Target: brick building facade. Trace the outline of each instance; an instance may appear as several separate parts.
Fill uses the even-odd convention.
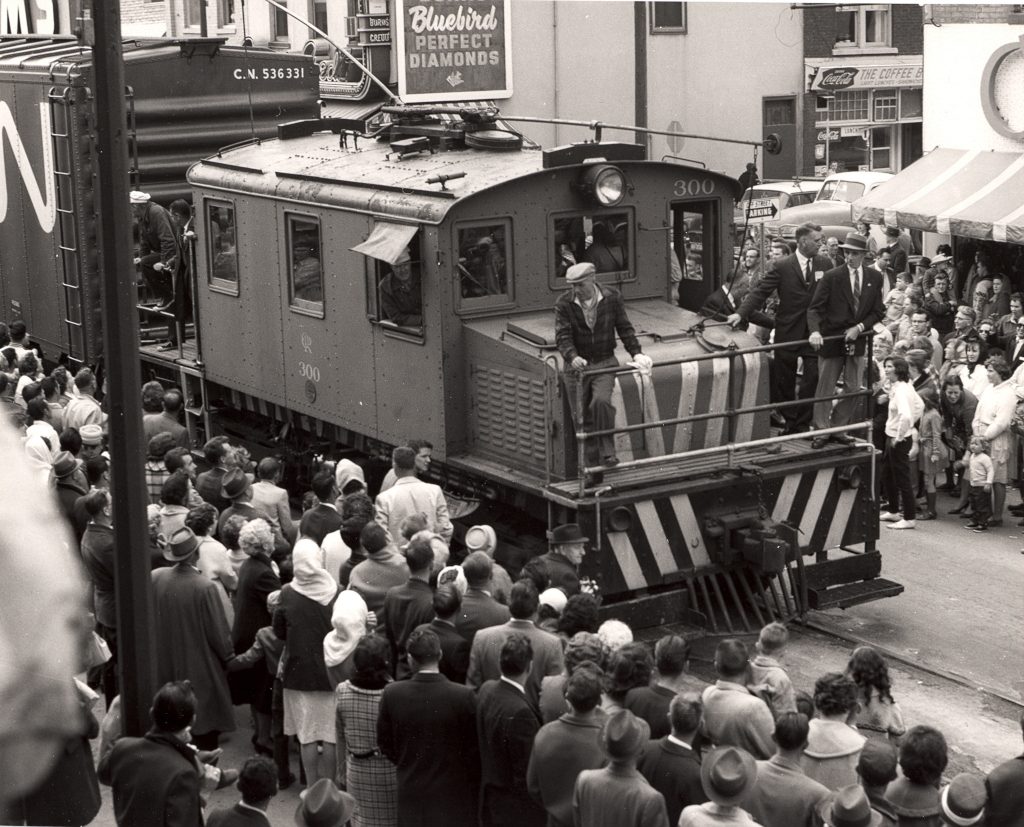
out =
[[[831,171],[866,169],[897,172],[922,155],[923,21],[922,7],[914,5],[832,5],[803,9],[803,46],[807,84],[801,101],[804,130],[800,173],[819,176]]]

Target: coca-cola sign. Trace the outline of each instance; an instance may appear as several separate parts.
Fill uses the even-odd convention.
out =
[[[825,69],[821,72],[816,85],[819,89],[838,90],[846,89],[853,86],[859,69],[850,67],[836,67]]]

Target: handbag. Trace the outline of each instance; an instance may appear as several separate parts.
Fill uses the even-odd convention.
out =
[[[90,641],[86,643],[84,659],[86,669],[90,669],[103,664],[110,660],[111,656],[111,652],[107,643],[96,631],[92,631]]]

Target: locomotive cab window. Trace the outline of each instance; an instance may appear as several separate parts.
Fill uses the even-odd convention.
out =
[[[205,221],[207,234],[208,282],[213,289],[238,295],[239,289],[239,281],[236,248],[236,231],[234,206],[229,203],[207,200],[205,204]]]
[[[693,201],[673,204],[671,210],[672,245],[681,269],[681,280],[679,284],[679,303],[682,307],[696,311],[706,297],[718,284],[716,252],[720,247],[716,231],[718,218],[717,201]]]
[[[286,215],[287,249],[290,255],[290,260],[288,264],[290,304],[293,310],[323,316],[323,283],[321,235],[319,220],[308,216]]]
[[[513,287],[509,255],[511,251],[511,221],[487,221],[457,227],[457,239],[458,259],[456,266],[459,288],[459,307],[466,310],[504,304],[511,300]]]
[[[625,281],[634,279],[631,262],[631,238],[632,216],[629,212],[562,215],[553,217],[552,233],[554,261],[552,271],[557,279],[562,280],[571,264],[587,262],[593,263],[598,274],[611,277],[616,281]]]

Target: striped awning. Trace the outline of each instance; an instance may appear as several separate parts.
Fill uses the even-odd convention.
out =
[[[1018,153],[937,148],[854,203],[854,215],[872,222],[957,236],[1024,244],[1024,154]]]

